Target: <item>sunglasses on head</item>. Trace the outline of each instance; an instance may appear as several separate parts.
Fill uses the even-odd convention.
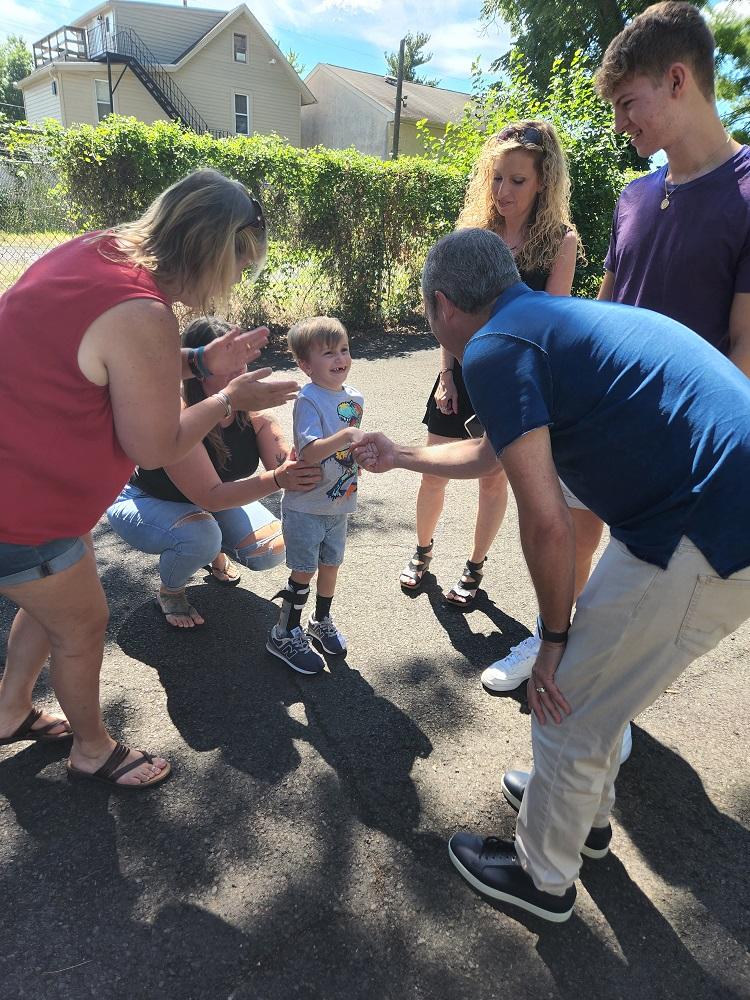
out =
[[[543,147],[542,133],[539,129],[533,126],[521,126],[509,125],[504,128],[497,134],[496,138],[502,141],[511,139],[515,139],[522,143],[532,144]]]
[[[237,234],[246,228],[258,228],[265,231],[266,226],[266,222],[262,207],[259,201],[254,197],[250,196],[251,212],[251,216],[238,227],[236,231]]]

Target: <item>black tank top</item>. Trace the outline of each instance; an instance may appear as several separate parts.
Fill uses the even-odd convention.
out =
[[[222,482],[231,482],[253,475],[259,464],[259,454],[255,432],[250,420],[241,428],[235,419],[227,428],[221,428],[222,438],[229,451],[229,459],[225,468],[219,468],[219,462],[207,438],[202,441],[214,466]],[[175,485],[163,468],[147,470],[137,466],[129,482],[149,495],[159,499],[187,503],[193,503]]]

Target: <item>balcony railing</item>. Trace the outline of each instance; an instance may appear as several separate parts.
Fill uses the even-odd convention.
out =
[[[56,60],[70,60],[79,61],[88,59],[87,51],[86,34],[84,29],[72,26],[63,26],[40,40],[33,45],[33,55],[35,69]]]

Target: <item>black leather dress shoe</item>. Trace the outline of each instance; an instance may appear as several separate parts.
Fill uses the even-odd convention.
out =
[[[505,772],[502,777],[501,784],[503,795],[514,810],[519,811],[530,773],[524,771],[516,770]],[[612,838],[612,829],[608,823],[607,826],[598,828],[592,827],[581,850],[581,854],[589,858],[598,859],[605,857],[609,850],[609,846]]]
[[[451,837],[448,847],[450,859],[463,878],[484,896],[522,909],[543,919],[554,922],[564,922],[571,916],[576,896],[576,889],[573,885],[561,896],[540,891],[535,886],[530,876],[525,873],[518,860],[513,843],[493,837],[484,838],[470,833],[458,832]]]

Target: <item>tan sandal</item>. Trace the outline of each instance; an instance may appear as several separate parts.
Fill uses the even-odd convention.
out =
[[[238,569],[226,553],[221,553],[224,557],[224,565],[222,569],[216,567],[212,564],[208,564],[204,568],[211,573],[214,580],[220,585],[232,587],[239,584],[241,577]],[[216,575],[221,573],[221,576]]]

